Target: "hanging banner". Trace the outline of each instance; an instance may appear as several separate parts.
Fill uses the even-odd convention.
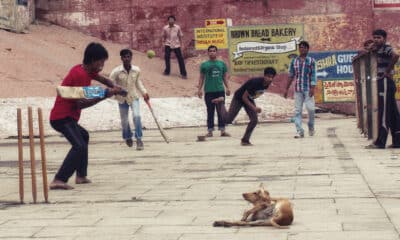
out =
[[[289,24],[285,25],[248,26],[232,27],[228,29],[229,42],[230,68],[232,75],[249,74],[258,74],[262,73],[263,69],[268,66],[273,67],[280,73],[287,72],[291,58],[298,55],[297,50],[299,41],[303,40],[303,25],[299,24]]]

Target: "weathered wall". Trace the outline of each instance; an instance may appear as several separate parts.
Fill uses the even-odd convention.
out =
[[[17,1],[13,0],[0,0],[0,28],[7,29],[16,32],[22,32],[26,30],[29,26],[29,24],[33,21],[34,15],[34,0]]]
[[[118,0],[36,0],[37,16],[63,26],[81,31],[104,39],[126,44],[134,49],[140,50],[155,49],[159,56],[162,56],[161,30],[167,21],[167,17],[172,14],[177,17],[177,22],[183,29],[185,35],[184,40],[184,52],[187,56],[194,40],[193,29],[204,26],[204,20],[212,18],[232,18],[234,26],[243,25],[249,25],[295,23],[304,23],[305,37],[310,43],[312,51],[358,49],[374,28],[383,27],[390,32],[389,40],[395,47],[400,48],[399,39],[400,33],[398,25],[400,14],[399,10],[387,11],[373,9],[373,0],[291,0],[287,1],[277,0],[189,0],[185,1],[169,0],[142,1]],[[281,74],[279,84],[271,90],[282,93],[282,89],[286,84],[286,77]],[[353,104],[339,106],[353,112]],[[245,78],[236,78],[239,82]]]
[[[270,0],[209,0],[167,1],[163,0],[153,1],[103,0],[38,0],[37,5],[37,16],[43,18],[63,26],[80,30],[92,35],[98,36],[104,39],[129,44],[133,49],[144,50],[150,48],[161,49],[161,29],[166,23],[166,18],[173,13],[177,18],[177,22],[183,29],[186,35],[184,44],[188,46],[193,38],[193,28],[204,26],[204,20],[211,18],[232,18],[234,25],[243,25],[285,23],[305,23],[305,36],[313,45],[313,49],[346,49],[359,47],[359,42],[363,40],[373,27],[373,14],[371,0],[294,0],[290,1]]]

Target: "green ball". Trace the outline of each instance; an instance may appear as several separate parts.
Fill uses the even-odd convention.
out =
[[[155,50],[148,50],[147,53],[147,57],[151,59],[152,58],[156,55],[154,51]]]

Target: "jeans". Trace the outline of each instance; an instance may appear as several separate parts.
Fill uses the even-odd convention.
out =
[[[132,133],[129,122],[128,118],[129,114],[129,109],[130,105],[125,102],[119,105],[120,116],[121,120],[122,134],[123,139],[127,140],[132,138]],[[140,140],[142,137],[142,127],[140,113],[139,99],[135,99],[131,104],[133,118],[133,122],[135,127],[135,138]]]
[[[210,101],[212,100],[219,97],[225,97],[225,93],[226,92],[222,91],[220,92],[211,92],[205,93],[205,100],[207,111],[207,127],[209,132],[214,130],[214,114],[216,109],[216,105]],[[217,111],[218,123],[218,129],[224,132],[225,128],[225,123],[223,120],[219,111]]]
[[[170,46],[165,46],[165,63],[166,67],[164,71],[165,74],[170,74],[170,60],[171,50],[173,50],[178,60],[179,65],[180,73],[182,76],[187,76],[187,71],[186,73],[185,65],[182,53],[180,48],[171,49]]]
[[[226,111],[225,105],[223,101],[217,104],[217,111],[220,112],[221,116],[223,120],[226,124],[230,124],[235,118],[239,112],[243,106],[250,120],[248,124],[245,132],[243,138],[242,136],[242,141],[247,142],[248,142],[250,138],[252,133],[258,122],[258,118],[257,113],[245,104],[244,102],[233,97],[229,108],[229,111]]]
[[[383,94],[378,94],[378,134],[377,138],[374,142],[374,144],[380,147],[385,147],[388,135],[389,128],[390,130],[392,138],[392,144],[395,146],[400,146],[400,117],[395,98],[396,88],[395,82],[391,79],[386,78],[378,80],[378,93],[383,93],[386,91],[386,100]],[[386,90],[384,85],[384,84],[386,80]]]
[[[296,128],[297,132],[300,134],[304,134],[304,130],[302,127],[302,114],[303,104],[305,105],[308,112],[308,119],[309,117],[308,125],[308,129],[310,130],[314,130],[315,107],[315,102],[314,97],[310,97],[308,91],[303,91],[305,92],[296,92],[294,93],[295,105],[295,114],[294,121]]]
[[[66,119],[54,120],[50,121],[51,126],[57,131],[63,134],[66,139],[71,143],[72,147],[65,158],[60,168],[56,174],[54,179],[60,180],[64,182],[68,182],[68,180],[73,174],[76,170],[76,175],[79,177],[87,177],[88,157],[88,149],[89,135],[87,131],[77,123],[77,121],[71,118],[64,118]]]

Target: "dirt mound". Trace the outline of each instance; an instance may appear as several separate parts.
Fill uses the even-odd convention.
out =
[[[55,96],[55,88],[62,80],[72,66],[82,62],[83,52],[88,43],[94,41],[102,43],[107,49],[110,56],[101,74],[108,76],[111,71],[116,65],[120,64],[119,50],[128,46],[102,41],[97,38],[91,37],[78,32],[53,25],[31,25],[29,33],[25,34],[16,34],[4,30],[0,30],[0,59],[2,59],[0,66],[0,79],[1,85],[0,98],[23,97],[48,97]],[[164,60],[159,58],[147,59],[145,53],[134,51],[133,60],[133,64],[140,67],[142,71],[141,78],[149,92],[151,97],[175,97],[194,96],[199,75],[198,70],[200,61],[207,58],[207,56],[188,59],[186,64],[189,78],[186,80],[181,79],[179,73],[178,66],[176,59],[172,59],[172,71],[170,76],[166,77],[161,74],[164,67]],[[232,89],[237,88],[237,84],[232,83]]]

